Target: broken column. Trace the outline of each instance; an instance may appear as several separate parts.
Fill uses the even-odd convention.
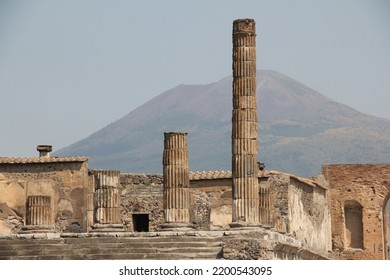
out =
[[[181,132],[170,132],[164,134],[163,172],[163,182],[164,216],[165,221],[161,226],[162,230],[191,230],[192,228],[190,223],[189,210],[189,169],[188,158],[187,133]]]
[[[272,195],[270,189],[270,184],[266,182],[262,182],[259,186],[259,211],[260,209],[259,216],[259,222],[263,228],[270,228],[274,227],[274,221],[271,206],[272,208]]]
[[[123,231],[124,229],[121,219],[121,214],[120,209],[121,209],[119,185],[119,180],[120,172],[116,170],[94,170],[90,172],[92,176],[94,191],[93,197],[94,209],[93,223],[92,227],[93,231],[103,231],[107,232],[118,231]]]
[[[259,203],[258,168],[257,162],[258,148],[257,138],[258,132],[256,96],[256,45],[255,22],[253,19],[238,19],[233,22],[233,101],[232,124],[232,223],[229,225],[233,228],[240,227],[248,227],[259,226]]]
[[[27,197],[26,225],[22,229],[22,233],[30,233],[49,232],[54,231],[54,224],[52,220],[52,216],[51,197],[43,195],[33,195]]]

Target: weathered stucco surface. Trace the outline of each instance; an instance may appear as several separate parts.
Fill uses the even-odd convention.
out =
[[[304,244],[310,247],[323,252],[331,251],[331,235],[329,201],[327,194],[327,190],[319,187],[314,187],[304,184],[293,179],[289,188],[289,202],[289,233],[290,233],[299,240],[303,240]]]
[[[277,172],[262,172],[259,178],[259,185],[267,185],[270,189],[272,203],[270,212],[274,221],[267,228],[291,236],[306,246],[324,254],[331,250],[331,228],[328,190],[324,179],[319,183],[315,181]],[[193,172],[190,176],[190,220],[195,230],[228,230],[232,219],[231,179],[227,173],[207,172],[201,174]],[[149,214],[149,231],[158,231],[163,220],[162,191],[162,179],[160,175],[144,174],[121,174],[122,190],[122,211],[123,219],[128,230],[133,231],[132,214],[142,213]]]
[[[74,231],[79,232],[86,231],[87,227],[86,218],[86,200],[88,181],[88,170],[86,158],[78,158],[74,160],[64,161],[60,161],[56,159],[46,159],[32,158],[29,163],[23,163],[5,162],[0,164],[0,204],[5,204],[17,215],[16,219],[22,221],[21,224],[25,226],[26,216],[26,207],[27,197],[40,195],[46,196],[50,196],[51,200],[50,204],[51,212],[50,220],[56,231]],[[9,227],[8,217],[4,217],[2,224],[8,224]],[[20,230],[20,224],[10,231],[16,232]]]
[[[323,173],[330,185],[331,197],[332,233],[333,250],[336,256],[342,259],[377,259],[390,258],[384,254],[386,251],[384,242],[383,211],[389,198],[390,190],[390,164],[332,164],[323,166]],[[350,229],[348,224],[352,224]]]

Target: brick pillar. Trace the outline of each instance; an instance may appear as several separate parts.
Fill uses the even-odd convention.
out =
[[[165,222],[160,226],[164,230],[191,230],[192,228],[190,223],[189,210],[189,171],[188,158],[187,137],[187,133],[177,132],[164,133],[163,173],[163,187],[164,191],[163,195],[164,203],[164,216]]]
[[[89,172],[93,175],[94,189],[93,201],[94,205],[94,213],[93,220],[94,224],[92,226],[93,231],[123,231],[124,229],[121,219],[121,206],[120,199],[119,180],[120,172],[115,170],[96,170]]]
[[[27,197],[26,225],[22,228],[22,232],[29,233],[50,232],[54,231],[54,224],[52,218],[52,214],[51,197],[42,195],[33,195]]]
[[[252,19],[238,19],[233,22],[233,100],[232,123],[232,223],[229,225],[233,228],[240,227],[248,227],[259,226],[259,204],[258,167],[257,163],[258,147],[257,139],[258,131],[256,97],[256,46],[255,21]]]

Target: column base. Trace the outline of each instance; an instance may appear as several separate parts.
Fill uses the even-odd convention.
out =
[[[27,226],[23,226],[19,232],[19,234],[23,234],[40,233],[51,233],[55,232],[55,229],[53,225],[25,225]]]
[[[241,222],[233,222],[229,224],[230,228],[230,230],[254,230],[259,228],[263,226],[259,223]]]
[[[95,224],[90,227],[92,228],[91,232],[124,232],[125,230],[123,224]]]
[[[165,224],[161,224],[161,231],[187,231],[194,230],[192,225],[188,223],[163,223]]]

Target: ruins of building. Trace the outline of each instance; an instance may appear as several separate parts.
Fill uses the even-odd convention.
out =
[[[326,259],[337,258],[380,259],[385,257],[383,237],[383,216],[384,206],[389,196],[388,180],[385,176],[389,166],[373,166],[374,174],[365,177],[360,174],[368,174],[364,168],[353,173],[346,166],[324,165],[324,175],[309,179],[281,172],[264,170],[264,165],[258,162],[256,91],[256,69],[255,22],[251,18],[233,21],[233,99],[232,122],[232,171],[190,172],[188,164],[187,132],[169,132],[164,135],[162,167],[163,175],[143,174],[123,174],[114,170],[89,170],[87,157],[50,157],[51,145],[41,145],[37,147],[41,156],[32,158],[0,158],[0,259],[181,259],[185,258],[262,259]]]
[[[389,204],[390,190],[390,164],[331,164],[327,165],[323,165],[323,174],[331,186],[332,243],[334,255],[340,259],[390,259],[389,218],[389,209],[385,206]]]

